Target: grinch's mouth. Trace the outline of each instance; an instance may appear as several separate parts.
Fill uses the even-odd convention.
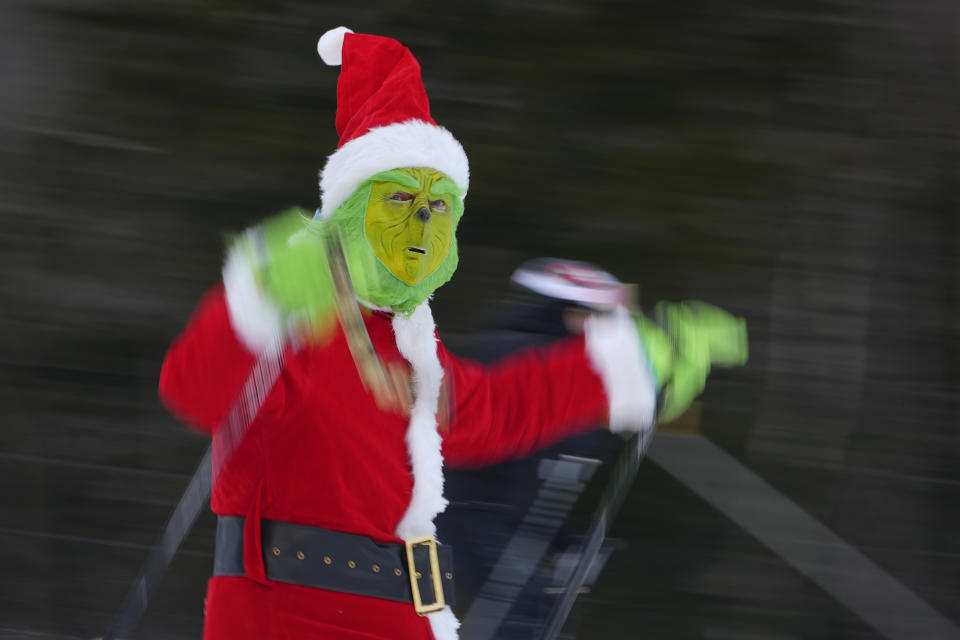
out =
[[[410,246],[412,247],[407,247],[407,251],[408,251],[424,255],[426,255],[426,250],[422,248],[418,247]]]

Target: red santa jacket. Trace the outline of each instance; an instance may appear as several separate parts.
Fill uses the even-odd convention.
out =
[[[417,397],[409,417],[381,411],[363,386],[342,331],[326,344],[286,349],[282,371],[245,436],[217,478],[211,497],[211,508],[221,516],[246,516],[245,577],[213,577],[207,589],[205,639],[336,638],[370,640],[376,638],[455,638],[457,623],[449,609],[422,618],[407,604],[267,580],[259,540],[259,521],[264,518],[333,529],[391,542],[434,533],[433,520],[446,504],[442,494],[442,465],[478,465],[524,454],[611,417],[613,421],[643,427],[652,421],[653,389],[635,334],[622,322],[588,323],[587,336],[567,339],[545,349],[525,351],[490,368],[454,357],[438,342],[428,304],[421,305],[409,319],[368,312],[363,317],[373,345],[382,360],[410,368]],[[218,286],[203,299],[185,331],[171,345],[160,378],[160,397],[176,416],[217,439],[219,425],[247,379],[264,341],[251,330],[236,296]],[[452,389],[450,423],[438,429],[435,412],[442,380]]]

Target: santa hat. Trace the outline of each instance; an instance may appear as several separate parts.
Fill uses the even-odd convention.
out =
[[[338,85],[336,127],[340,140],[337,150],[329,156],[321,174],[320,184],[322,201],[320,217],[327,218],[353,194],[360,183],[380,172],[406,167],[428,167],[442,172],[465,192],[469,184],[469,165],[463,148],[450,132],[435,123],[430,114],[428,98],[421,79],[419,64],[409,50],[395,39],[355,33],[345,27],[338,27],[325,33],[318,42],[317,49],[324,62],[331,66],[342,65]]]

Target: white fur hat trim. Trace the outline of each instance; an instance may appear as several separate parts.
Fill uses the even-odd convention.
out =
[[[351,140],[330,155],[322,172],[320,184],[322,201],[320,217],[327,218],[352,195],[360,183],[378,173],[400,168],[417,167],[426,167],[442,172],[460,188],[466,190],[469,186],[469,165],[466,154],[461,145],[447,129],[421,120],[411,119],[403,122],[373,128],[363,135]]]

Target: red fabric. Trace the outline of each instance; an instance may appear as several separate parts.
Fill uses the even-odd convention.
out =
[[[407,417],[381,412],[363,387],[343,335],[338,333],[328,344],[288,352],[280,377],[246,436],[218,478],[210,502],[217,514],[246,516],[253,532],[263,517],[366,535],[378,541],[400,541],[393,533],[411,498],[412,478],[405,439]],[[453,382],[452,420],[443,433],[443,454],[450,465],[475,465],[525,453],[603,419],[607,404],[601,381],[588,364],[582,339],[569,339],[546,349],[526,352],[490,368],[456,359],[440,345],[439,355],[447,378]],[[262,557],[255,535],[247,535],[245,557],[248,578],[215,577],[210,581],[206,609],[205,639],[341,638],[346,639],[431,638],[426,618],[417,616],[410,605],[273,582],[263,576]],[[160,395],[170,410],[198,429],[218,435],[215,428],[240,390],[254,362],[231,329],[221,287],[204,298],[186,330],[172,345],[161,372]],[[405,363],[395,344],[390,320],[372,314],[364,317],[374,347],[385,362]]]
[[[223,287],[219,285],[202,299],[191,320],[189,334],[176,339],[170,349],[161,371],[159,389],[161,397],[167,400],[167,406],[174,415],[201,431],[209,432],[220,421],[235,399],[256,359],[246,350],[233,332],[222,329],[229,324],[227,308],[223,301]]]
[[[244,545],[243,554],[243,560],[245,573],[248,578],[264,585],[271,584],[267,578],[265,564],[262,551],[262,531],[260,526],[262,517],[262,484],[259,484],[252,500],[244,520],[244,540],[250,543]],[[220,487],[228,487],[225,483]]]
[[[336,128],[340,138],[339,146],[366,133],[372,128],[416,119],[435,124],[430,115],[429,101],[421,77],[420,66],[410,51],[398,41],[385,37],[363,34],[346,33],[344,37],[342,52],[342,67],[338,82],[338,104]]]
[[[452,375],[455,392],[452,423],[443,438],[443,456],[447,466],[479,466],[525,455],[604,420],[608,404],[602,382],[587,362],[583,339],[578,337],[561,341],[546,349],[526,349],[491,366],[456,359],[440,345],[440,357],[448,378]]]

